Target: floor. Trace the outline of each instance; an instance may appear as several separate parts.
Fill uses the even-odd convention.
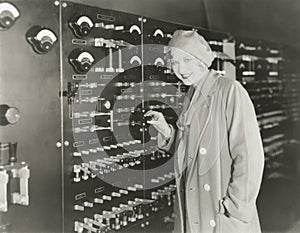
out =
[[[288,229],[279,231],[263,231],[263,233],[300,233],[300,220],[299,220]]]

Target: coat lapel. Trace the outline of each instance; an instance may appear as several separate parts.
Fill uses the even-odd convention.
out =
[[[186,148],[186,153],[189,157],[189,171],[187,179],[189,180],[190,176],[196,168],[198,171],[199,175],[204,175],[212,166],[217,159],[221,149],[220,145],[224,142],[224,129],[226,129],[226,125],[221,125],[225,122],[220,119],[225,119],[225,111],[220,110],[224,107],[215,102],[215,98],[217,86],[217,81],[220,76],[215,71],[211,71],[202,86],[199,90],[199,94],[196,100],[191,104],[193,105],[189,110],[186,120],[186,124],[190,126],[189,135]],[[198,152],[201,147],[206,149],[207,153],[204,157],[202,154],[199,158]]]

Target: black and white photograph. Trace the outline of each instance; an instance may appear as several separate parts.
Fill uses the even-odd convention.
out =
[[[300,2],[296,0],[185,0],[0,0],[0,233],[300,233]]]

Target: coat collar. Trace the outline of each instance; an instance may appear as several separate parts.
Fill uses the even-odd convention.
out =
[[[195,86],[191,86],[187,94],[188,98],[188,99],[185,99],[185,101],[183,111],[179,118],[177,122],[177,125],[179,129],[184,129],[184,125],[189,125],[192,119],[192,117],[196,110],[200,105],[199,106],[194,104],[197,100],[198,101],[201,96],[203,97],[203,102],[204,100],[209,108],[210,104],[210,97],[215,93],[217,85],[217,81],[220,76],[216,71],[212,70],[210,70],[205,78],[204,78],[198,82],[196,86],[196,90],[195,91]],[[192,100],[188,100],[191,96],[192,96]]]
[[[217,82],[216,82],[220,76],[215,70],[210,70],[205,78],[198,83],[196,89],[198,89],[203,97],[206,98],[209,96],[212,96],[216,90],[217,85]]]

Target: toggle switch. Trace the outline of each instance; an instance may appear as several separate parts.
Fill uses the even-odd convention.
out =
[[[11,107],[7,105],[0,105],[0,125],[4,126],[10,124],[16,124],[20,118],[20,111],[15,107]]]
[[[117,67],[116,72],[120,72],[120,73],[125,71],[123,67],[122,66],[122,53],[121,49],[118,49],[118,69]]]
[[[97,153],[97,149],[90,149],[88,150],[92,153]]]
[[[96,228],[84,223],[81,223],[77,221],[75,221],[74,224],[74,231],[80,233],[85,232],[85,230],[88,232],[94,232],[94,233],[98,232],[98,228],[97,230]]]
[[[2,3],[0,3],[0,30],[6,30],[12,27],[17,19],[20,15],[20,14],[17,8],[13,4],[4,2]]]
[[[81,155],[81,153],[79,152],[73,152],[73,156],[76,157],[80,157]]]
[[[104,204],[102,203],[104,202],[103,199],[98,198],[94,198],[94,203],[100,204]]]
[[[112,197],[107,195],[103,195],[102,198],[104,200],[106,200],[111,201],[112,199]]]
[[[139,189],[143,189],[143,185],[137,184],[136,184],[133,186]]]
[[[126,195],[128,194],[128,191],[126,190],[121,189],[120,188],[119,193]]]
[[[111,30],[113,29],[117,31],[124,30],[124,26],[120,25],[121,26],[116,26],[113,24],[105,24],[101,22],[102,23],[97,23],[96,22],[95,27],[102,28],[107,30]]]
[[[114,72],[115,70],[113,67],[113,56],[112,49],[113,48],[109,47],[109,66],[110,67],[106,68],[106,72]]]
[[[76,205],[74,205],[74,210],[79,211],[84,211],[84,206]]]
[[[110,145],[111,148],[117,149],[117,145]]]
[[[159,179],[152,178],[151,181],[153,183],[160,183]]]
[[[9,158],[8,162],[11,164],[15,163],[16,161],[17,163],[17,142],[13,143],[9,143]]]
[[[111,193],[112,197],[121,197],[121,194],[116,192],[113,192]]]
[[[135,191],[133,192],[137,191],[137,188],[133,187],[129,186],[131,187],[126,188],[130,191]]]
[[[99,219],[93,220],[95,219],[85,218],[84,217],[84,222],[90,226],[90,227],[94,225],[100,228],[97,229],[97,232],[107,232],[106,229],[106,225],[103,224],[101,220],[100,222]],[[86,229],[88,230],[90,229]],[[87,231],[89,232],[91,231]]]
[[[74,176],[73,181],[77,183],[81,181],[80,175],[81,169],[80,165],[73,165],[73,171],[75,175],[75,178]]]
[[[92,208],[93,207],[93,203],[86,201],[84,203],[85,208],[86,207]]]
[[[57,37],[54,32],[50,29],[43,26],[33,26],[27,31],[26,36],[27,40],[37,54],[45,54],[52,50],[52,49],[57,41]]]

